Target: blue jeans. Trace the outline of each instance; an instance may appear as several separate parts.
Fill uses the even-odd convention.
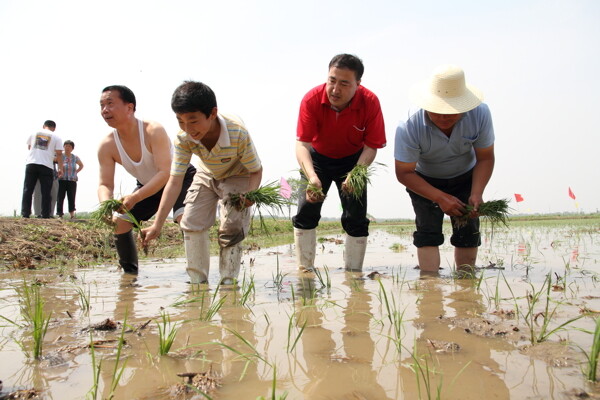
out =
[[[369,219],[367,217],[367,189],[363,194],[362,198],[357,199],[342,192],[342,184],[347,174],[354,168],[363,150],[355,154],[339,159],[335,159],[324,156],[311,149],[311,155],[315,172],[322,184],[324,194],[328,194],[332,181],[336,184],[342,207],[341,223],[344,230],[349,236],[360,237],[368,236]],[[292,219],[294,227],[300,229],[312,229],[317,228],[321,215],[322,202],[316,203],[311,203],[307,201],[305,196],[307,180],[302,172],[300,180],[304,183],[300,185],[298,195],[298,212]]]

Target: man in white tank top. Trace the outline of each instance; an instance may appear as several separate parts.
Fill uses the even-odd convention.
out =
[[[106,87],[103,91],[100,102],[102,116],[108,125],[115,129],[100,142],[98,153],[100,173],[98,196],[100,202],[113,198],[114,194],[114,179],[116,164],[121,164],[138,182],[134,192],[122,198],[124,205],[139,222],[150,219],[157,211],[164,186],[168,180],[172,158],[172,144],[163,126],[157,122],[139,120],[135,117],[136,105],[135,94],[125,86],[115,85]],[[138,260],[136,242],[132,232],[133,225],[125,216],[119,215],[114,218],[115,225],[115,243],[121,267],[128,273],[138,273]],[[183,186],[178,200],[173,210],[173,218],[179,222],[183,213],[183,201],[196,169],[190,165],[186,174],[187,182]]]

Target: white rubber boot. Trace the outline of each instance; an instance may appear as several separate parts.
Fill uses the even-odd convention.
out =
[[[220,249],[219,267],[222,285],[232,285],[237,279],[239,274],[241,258],[242,254],[241,243]]]
[[[307,229],[309,230],[294,228],[294,232],[296,252],[296,259],[298,268],[302,270],[313,271],[314,269],[314,264],[316,249],[316,229]]]
[[[346,234],[345,248],[344,255],[345,269],[348,271],[353,271],[358,272],[362,271],[363,263],[366,250],[367,242],[367,237],[353,237]]]
[[[187,266],[186,270],[190,278],[190,283],[194,284],[207,283],[210,265],[210,248],[209,235],[208,231],[184,231],[184,243],[187,260]]]

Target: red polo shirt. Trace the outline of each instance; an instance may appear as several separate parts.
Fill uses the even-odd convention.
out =
[[[339,159],[356,153],[366,145],[374,149],[383,148],[386,144],[384,122],[379,101],[375,94],[363,86],[359,86],[348,107],[339,112],[332,109],[326,93],[326,84],[322,84],[309,91],[304,97],[301,103],[297,128],[297,140],[304,142],[309,142],[318,153],[331,158]]]

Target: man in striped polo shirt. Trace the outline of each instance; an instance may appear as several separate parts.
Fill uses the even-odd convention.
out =
[[[224,204],[232,193],[247,193],[258,188],[262,178],[262,166],[251,138],[243,122],[232,116],[219,114],[215,94],[208,86],[200,82],[186,81],[176,89],[172,97],[171,105],[181,129],[174,142],[175,151],[170,174],[154,224],[145,230],[145,243],[157,237],[181,187],[185,167],[190,161],[193,154],[199,157],[199,166],[185,201],[185,209],[180,225],[183,230],[188,272],[192,284],[206,283],[208,279],[210,260],[208,233],[216,218],[217,204],[220,212],[220,224],[218,235],[220,250],[219,270],[221,284],[233,284],[238,277],[241,258],[241,244],[249,228],[251,213],[248,207],[240,210]]]

